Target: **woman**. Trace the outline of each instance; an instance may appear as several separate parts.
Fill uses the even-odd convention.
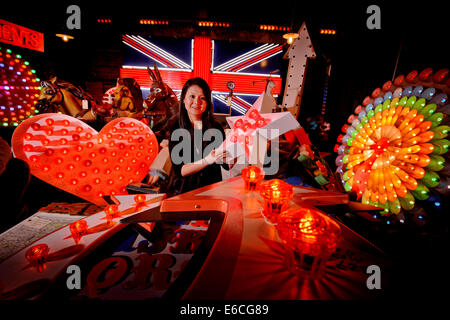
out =
[[[215,151],[210,145],[220,146],[225,137],[224,129],[213,119],[213,107],[211,97],[211,91],[206,81],[201,78],[194,78],[187,81],[182,90],[180,100],[180,112],[178,121],[171,131],[171,138],[169,142],[169,149],[175,176],[174,182],[172,186],[172,191],[176,194],[182,193],[202,187],[222,180],[221,165],[228,171],[229,167],[225,162],[227,155],[226,151]],[[216,133],[214,141],[207,140],[211,132]]]

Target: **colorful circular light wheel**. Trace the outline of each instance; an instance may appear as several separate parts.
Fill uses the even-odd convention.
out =
[[[343,134],[338,137],[336,164],[347,192],[355,192],[362,202],[384,208],[385,213],[398,213],[402,210],[410,210],[415,206],[416,200],[425,200],[429,198],[431,189],[439,186],[441,182],[439,171],[443,169],[447,161],[445,157],[450,145],[450,141],[446,139],[450,127],[443,122],[448,116],[447,93],[449,89],[447,84],[441,84],[446,81],[448,69],[440,70],[433,76],[429,68],[420,73],[412,72],[407,77],[399,76],[394,82],[388,81],[382,87],[373,91],[370,97],[366,97],[361,105],[357,107],[354,114],[350,116],[347,124],[342,127]],[[423,88],[431,82],[440,89],[433,87]]]
[[[19,54],[15,54],[9,49],[2,47],[0,49],[0,125],[5,127],[12,126],[17,126],[23,121],[38,113],[35,106],[39,96],[40,88],[40,79],[36,76],[35,71],[30,67],[29,62],[24,60]]]

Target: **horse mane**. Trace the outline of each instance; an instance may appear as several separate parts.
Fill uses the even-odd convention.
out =
[[[71,83],[63,80],[55,80],[57,81],[53,84],[61,88],[65,89],[75,96],[81,100],[87,100],[94,101],[94,98],[89,94],[82,89],[82,88]]]

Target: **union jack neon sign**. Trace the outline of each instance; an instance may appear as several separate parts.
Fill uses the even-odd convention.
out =
[[[120,76],[135,78],[140,85],[143,91],[152,85],[145,66],[152,66],[155,61],[163,79],[175,92],[179,92],[186,81],[194,77],[202,77],[208,82],[211,88],[216,112],[229,108],[226,104],[225,99],[229,92],[226,85],[228,81],[235,81],[235,87],[231,104],[232,113],[239,115],[246,112],[257,98],[265,89],[266,79],[270,77],[275,84],[273,91],[275,98],[280,92],[282,79],[279,74],[259,73],[254,70],[259,64],[270,59],[282,60],[283,45],[277,44],[266,44],[253,45],[252,49],[241,52],[229,58],[230,52],[225,58],[219,59],[221,53],[217,51],[217,42],[207,37],[196,37],[190,41],[190,58],[181,58],[177,52],[171,51],[142,36],[134,35],[122,35],[122,41],[126,47],[131,48],[134,54],[140,54],[140,65],[130,63],[121,67]],[[189,48],[185,47],[184,52]]]

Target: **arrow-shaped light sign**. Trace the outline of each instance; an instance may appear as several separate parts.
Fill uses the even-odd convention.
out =
[[[289,59],[289,65],[286,84],[284,93],[282,106],[285,107],[297,118],[300,107],[304,84],[306,67],[308,58],[315,58],[316,56],[305,23],[303,23],[298,33],[299,37],[292,43],[283,58],[285,59]]]

